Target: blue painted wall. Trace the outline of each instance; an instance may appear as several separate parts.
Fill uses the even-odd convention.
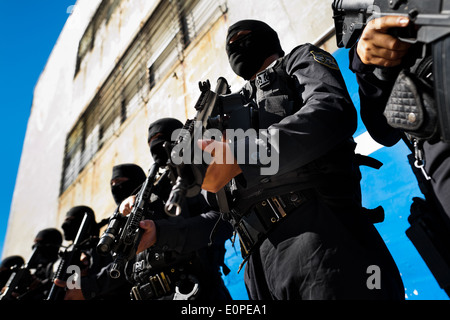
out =
[[[448,300],[448,296],[440,287],[417,251],[405,234],[406,229],[410,226],[407,220],[413,196],[424,197],[417,186],[417,182],[408,163],[407,156],[410,152],[402,141],[389,148],[383,147],[370,155],[382,162],[383,166],[378,170],[365,167],[361,167],[363,178],[361,183],[363,195],[363,205],[368,208],[373,208],[379,205],[384,207],[386,216],[384,222],[375,225],[385,242],[399,268],[405,287],[405,298],[411,300]],[[337,60],[355,106],[359,112],[359,103],[358,86],[355,75],[349,69],[348,50],[340,49],[333,54]],[[354,136],[355,138],[367,130],[359,117],[357,130]]]
[[[381,204],[384,208],[386,216],[385,221],[375,225],[385,242],[399,268],[405,287],[405,299],[410,300],[449,300],[448,296],[439,286],[415,248],[407,237],[405,231],[409,226],[407,219],[409,215],[409,208],[413,197],[422,195],[406,158],[409,151],[402,141],[389,148],[383,147],[370,155],[382,162],[383,166],[378,170],[361,166],[362,178],[363,205],[368,208],[374,208]],[[237,274],[238,266],[242,262],[238,240],[234,247],[228,240],[227,244],[226,263],[231,270],[230,274],[223,278],[234,300],[244,300],[248,299],[243,280],[243,271]],[[348,90],[357,109],[359,112],[359,103],[358,86],[355,76],[348,68],[348,50],[340,49],[333,54],[338,62],[347,85]],[[357,130],[354,136],[356,138],[367,130],[359,117]]]

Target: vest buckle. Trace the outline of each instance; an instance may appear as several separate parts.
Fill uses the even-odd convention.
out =
[[[258,74],[257,74],[255,82],[257,86],[261,89],[264,89],[270,85],[270,78],[268,70],[266,70],[262,72]]]

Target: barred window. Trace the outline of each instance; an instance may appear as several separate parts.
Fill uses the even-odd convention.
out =
[[[170,70],[175,64],[184,59],[184,51],[187,47],[209,23],[217,20],[224,12],[224,0],[161,0],[156,8],[129,46],[92,101],[67,136],[66,141],[61,182],[61,194],[74,182],[78,175],[105,143],[117,133],[121,125],[126,119],[140,108],[145,106],[151,90]],[[103,0],[80,42],[77,60],[78,69],[87,52],[93,48],[97,28],[107,21],[121,0]]]
[[[102,24],[107,24],[111,16],[119,5],[122,0],[103,0],[100,4],[93,16],[88,26],[79,43],[76,62],[75,71],[75,76],[77,75],[80,69],[83,60],[87,54],[89,52],[93,49],[95,41],[96,32]]]

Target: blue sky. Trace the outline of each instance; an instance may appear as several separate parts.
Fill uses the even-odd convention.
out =
[[[20,1],[0,0],[0,37],[1,41],[0,60],[0,105],[4,115],[0,129],[2,154],[1,163],[2,178],[0,198],[0,256],[3,251],[3,246],[9,212],[27,124],[32,103],[34,87],[45,65],[55,43],[68,17],[71,8],[77,0],[24,0]]]

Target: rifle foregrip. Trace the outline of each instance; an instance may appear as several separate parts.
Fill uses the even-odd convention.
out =
[[[123,223],[121,218],[113,216],[107,228],[101,237],[96,247],[97,252],[101,255],[106,255],[111,252],[112,249],[114,245],[120,229]]]

